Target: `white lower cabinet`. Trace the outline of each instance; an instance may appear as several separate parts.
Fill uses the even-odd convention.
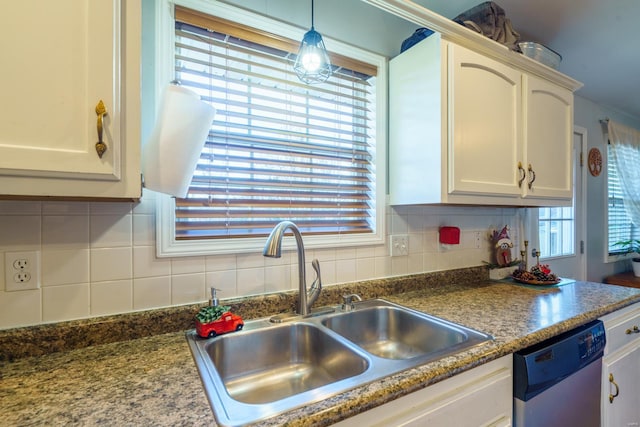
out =
[[[512,356],[509,355],[425,388],[335,424],[339,426],[395,426],[466,427],[490,426],[495,427],[511,426],[512,414]]]
[[[605,322],[607,341],[603,360],[602,377],[601,424],[604,427],[621,427],[640,426],[640,304],[636,304],[630,307],[608,315],[601,319]]]

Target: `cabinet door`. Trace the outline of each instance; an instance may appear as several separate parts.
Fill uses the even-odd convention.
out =
[[[95,197],[140,197],[139,154],[140,1],[114,0],[89,1],[83,0],[25,0],[12,3],[9,19],[0,27],[0,44],[4,59],[0,72],[3,96],[0,102],[0,195],[29,195]],[[107,148],[101,158],[95,149],[98,138],[98,116],[95,108],[101,100],[107,111],[103,119],[103,140]]]
[[[571,201],[573,196],[573,146],[572,142],[573,130],[573,94],[568,90],[536,77],[524,75],[523,81],[525,98],[525,163],[528,170],[527,175],[527,184],[523,186],[523,197],[534,199],[541,198]]]
[[[449,92],[448,96],[449,124],[449,163],[448,188],[450,194],[475,194],[520,197],[518,163],[521,158],[520,150],[522,137],[521,80],[521,72],[510,67],[454,44],[449,44]]]
[[[636,426],[640,424],[640,340],[636,340],[636,342],[626,346],[616,352],[609,355],[603,359],[602,398],[602,427]],[[609,395],[615,396],[611,403]]]
[[[364,426],[379,427],[386,426],[419,427],[425,426],[436,427],[447,427],[451,426],[462,427],[502,427],[511,425],[513,396],[512,385],[512,356],[509,355],[443,381],[342,421],[334,425],[339,427]]]

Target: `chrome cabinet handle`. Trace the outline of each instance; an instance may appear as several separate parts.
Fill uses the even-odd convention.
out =
[[[619,395],[619,387],[615,381],[614,382],[614,377],[612,373],[610,373],[609,376],[609,382],[615,386],[615,394],[609,394],[609,399],[610,403],[613,403],[614,399]]]
[[[634,334],[640,333],[640,328],[636,325],[632,327],[634,328],[630,328],[625,331],[625,333],[629,335],[629,334],[636,333]]]
[[[518,187],[521,188],[522,186],[522,184],[526,177],[526,173],[523,167],[521,162],[518,162],[517,169],[518,167],[519,174]]]
[[[107,148],[106,144],[103,141],[103,118],[107,113],[106,107],[101,99],[95,109],[97,116],[98,116],[97,121],[97,126],[98,142],[94,145],[99,158],[103,158],[102,157]]]
[[[528,170],[530,177],[530,179],[528,183],[528,188],[531,189],[536,178],[536,176],[535,172],[532,167],[530,163],[528,166]]]

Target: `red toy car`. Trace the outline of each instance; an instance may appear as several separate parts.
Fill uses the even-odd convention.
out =
[[[210,338],[222,334],[235,331],[238,331],[242,329],[244,325],[243,319],[239,316],[227,311],[222,313],[219,319],[206,323],[201,323],[197,318],[195,322],[196,331],[199,336],[205,338]]]

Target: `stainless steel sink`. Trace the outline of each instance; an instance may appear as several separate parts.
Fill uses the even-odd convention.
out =
[[[254,330],[244,334],[226,335],[217,340],[212,340],[205,345],[205,350],[216,369],[230,397],[240,402],[252,404],[266,404],[360,374],[368,368],[368,360],[316,326],[302,323],[297,323],[264,330]]]
[[[299,317],[288,323],[274,324],[265,319],[245,322],[244,330],[204,340],[193,331],[187,332],[187,339],[207,395],[218,423],[227,426],[238,426],[268,418],[291,409],[315,402],[407,369],[458,353],[493,339],[489,335],[379,299],[356,303],[354,311],[341,312],[338,306],[335,313]]]
[[[374,306],[326,318],[322,321],[323,325],[336,332],[370,353],[383,358],[396,359],[409,359],[433,353],[455,349],[461,344],[467,343],[475,337],[459,327],[436,318],[411,312],[406,309],[390,306]]]

